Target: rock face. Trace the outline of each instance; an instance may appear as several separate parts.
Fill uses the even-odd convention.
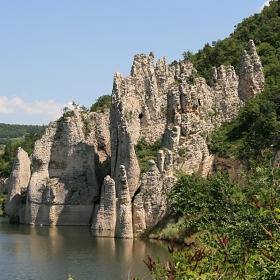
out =
[[[24,216],[25,206],[22,202],[25,196],[31,173],[30,168],[31,163],[27,153],[21,148],[18,148],[16,157],[14,161],[12,171],[10,175],[9,181],[8,192],[8,196],[7,200],[5,204],[5,213],[9,216],[10,222],[15,223],[20,221],[25,222]]]
[[[109,113],[91,113],[88,115],[83,115],[75,109],[71,117],[62,118],[56,122],[52,122],[46,130],[42,138],[36,142],[33,153],[31,157],[32,167],[32,174],[27,176],[26,185],[27,189],[26,208],[25,214],[20,216],[19,222],[31,224],[54,225],[87,225],[91,224],[95,202],[99,199],[100,186],[97,177],[106,176],[110,171],[110,150]],[[11,211],[11,202],[16,200],[16,194],[20,192],[14,181],[21,177],[13,171],[10,183],[13,190],[9,196],[9,202],[6,207],[6,211]],[[21,172],[27,174],[25,170]],[[30,170],[30,162],[28,166]]]
[[[160,59],[154,67],[154,56],[152,52],[148,55],[143,54],[135,56],[129,77],[124,77],[119,73],[115,73],[112,94],[112,102],[110,113],[99,113],[81,114],[75,109],[72,116],[50,124],[41,140],[36,142],[32,158],[32,174],[28,186],[25,218],[19,218],[20,222],[53,225],[86,225],[92,223],[91,227],[100,235],[128,238],[141,234],[145,229],[153,226],[170,212],[170,206],[164,194],[169,192],[176,180],[174,170],[179,169],[188,174],[200,170],[203,176],[207,176],[213,169],[214,156],[209,153],[206,142],[207,134],[220,125],[233,119],[246,100],[253,97],[263,90],[264,80],[262,67],[253,42],[250,41],[242,57],[238,77],[233,66],[221,66],[212,70],[209,86],[197,73],[191,62],[186,60],[178,62],[177,66],[168,66],[166,58]],[[141,174],[134,146],[142,139],[151,144],[161,138],[162,147],[158,154],[157,163],[150,159],[148,170]],[[231,163],[220,162],[216,158],[215,163],[218,168],[231,168]]]
[[[161,220],[171,209],[170,204],[164,195],[169,192],[174,182],[173,174],[170,171],[169,166],[165,164],[165,168],[160,172],[156,164],[153,160],[150,160],[149,163],[148,171],[142,175],[141,181],[140,192],[136,196],[133,205],[134,213],[134,230],[135,234],[141,234],[145,229],[153,226]],[[140,213],[143,213],[144,220],[142,220]]]
[[[242,98],[244,96],[251,96],[252,89],[255,94],[263,90],[264,78],[261,64],[252,41],[250,41],[246,49],[247,57],[242,56],[239,77],[232,66],[222,66],[213,69],[210,79],[210,86],[208,86],[203,78],[199,78],[196,71],[190,61],[181,61],[175,66],[168,66],[165,58],[158,61],[154,68],[154,54],[147,55],[143,54],[135,56],[130,76],[125,78],[119,73],[115,73],[112,95],[112,103],[110,115],[112,140],[111,145],[111,166],[112,176],[116,181],[119,176],[119,166],[124,165],[127,171],[127,177],[130,195],[133,199],[133,225],[135,234],[140,234],[146,227],[150,227],[159,221],[169,210],[168,203],[162,196],[174,183],[173,169],[179,169],[188,174],[200,170],[203,176],[207,176],[212,170],[214,156],[209,154],[206,142],[206,136],[216,127],[233,119],[248,97]],[[143,137],[150,144],[162,137],[162,146],[167,150],[159,152],[157,165],[150,161],[149,170],[139,178],[139,169],[133,146]],[[252,72],[252,64],[255,65]]]
[[[108,174],[104,180],[101,190],[100,198],[100,202],[97,206],[97,212],[94,216],[93,221],[91,228],[93,230],[98,230],[99,235],[106,236],[114,236],[114,233],[116,221],[116,200],[115,183],[113,179],[112,180]]]
[[[239,87],[238,87],[240,99],[245,101],[256,96],[256,94],[262,92],[264,89],[264,82],[265,82],[263,70],[261,62],[257,53],[256,48],[253,41],[251,39],[243,53],[240,65],[239,76],[240,77],[239,82]]]
[[[116,224],[115,237],[124,238],[133,238],[132,214],[131,209],[132,208],[131,204],[131,200],[125,167],[125,166],[121,165],[120,167],[119,178],[120,183],[119,185],[118,194],[117,217]]]

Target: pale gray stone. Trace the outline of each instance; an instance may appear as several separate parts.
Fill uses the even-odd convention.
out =
[[[117,216],[115,233],[115,237],[122,238],[133,238],[133,234],[132,213],[132,207],[128,183],[127,179],[125,166],[121,165],[120,168],[119,177],[119,181],[120,181],[118,193],[117,212]]]
[[[5,213],[9,216],[10,222],[20,222],[20,216],[22,216],[23,207],[22,206],[22,200],[24,199],[31,173],[30,168],[31,163],[27,153],[23,149],[19,147],[17,151],[17,154],[14,161],[12,171],[9,178],[8,195],[5,205]]]
[[[115,227],[116,221],[116,200],[115,183],[113,179],[108,175],[104,178],[104,182],[101,189],[100,202],[96,213],[94,216],[92,225],[90,229],[99,231],[99,236],[114,236]]]

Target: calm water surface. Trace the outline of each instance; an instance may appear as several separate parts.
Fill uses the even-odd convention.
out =
[[[146,258],[147,254],[155,258],[158,256],[164,261],[169,259],[167,244],[156,241],[144,240],[126,240],[93,236],[88,227],[72,227],[68,226],[58,227],[45,227],[9,224],[8,219],[0,217],[0,279],[18,279],[22,280],[27,279],[41,280],[48,279],[67,279],[69,274],[75,276],[75,280],[94,279],[102,280],[121,279],[128,279],[129,274],[131,279],[133,275],[139,277],[139,279],[151,279],[151,277],[146,275],[147,269],[142,260]]]

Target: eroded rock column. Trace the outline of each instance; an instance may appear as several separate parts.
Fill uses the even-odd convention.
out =
[[[25,205],[21,205],[21,201],[23,198],[23,194],[26,193],[31,173],[30,168],[31,163],[27,153],[23,149],[19,147],[17,153],[13,166],[9,181],[8,192],[8,197],[5,206],[5,211],[9,217],[11,222],[25,222],[19,218],[20,216],[24,217]]]
[[[109,175],[105,177],[104,182],[101,189],[101,193],[100,204],[98,205],[98,209],[96,214],[94,217],[93,222],[91,228],[93,230],[98,230],[98,235],[101,236],[114,236],[115,227],[116,221],[116,203],[115,182]]]
[[[124,238],[133,238],[132,214],[131,197],[130,199],[129,188],[126,173],[125,166],[121,165],[119,175],[120,173],[119,181],[120,179],[118,200],[117,209],[117,219],[116,224],[115,237]]]

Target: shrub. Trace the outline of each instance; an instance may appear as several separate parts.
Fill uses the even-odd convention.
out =
[[[94,104],[93,103],[90,109],[90,112],[95,112],[100,111],[104,112],[106,110],[110,109],[111,105],[111,96],[109,95],[103,95],[98,98]]]
[[[156,162],[157,162],[157,155],[158,151],[160,148],[162,139],[159,139],[152,144],[148,144],[145,139],[146,138],[143,138],[138,141],[138,142],[134,147],[138,162],[141,172],[142,173],[146,172],[148,167],[148,161],[152,159],[153,160]]]

